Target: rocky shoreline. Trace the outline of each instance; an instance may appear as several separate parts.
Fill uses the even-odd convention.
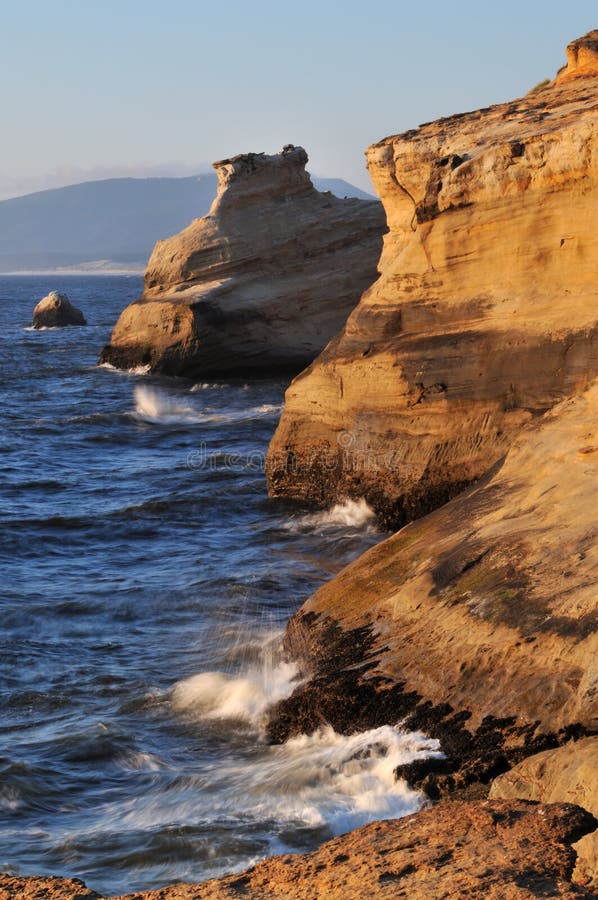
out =
[[[389,221],[377,282],[367,290],[342,331],[288,389],[284,412],[270,449],[268,473],[271,494],[325,504],[347,497],[367,498],[385,524],[404,527],[351,564],[307,601],[286,627],[285,649],[302,671],[296,690],[269,712],[268,735],[274,743],[328,724],[346,734],[387,724],[421,731],[440,740],[445,757],[405,766],[395,772],[427,795],[428,808],[399,820],[376,822],[328,842],[312,853],[270,858],[238,875],[129,895],[125,900],[176,900],[206,898],[510,898],[598,896],[598,529],[595,501],[598,491],[598,30],[568,45],[568,63],[550,84],[517,101],[442,120],[373,145],[367,157]],[[199,372],[209,362],[194,323],[197,284],[211,269],[195,265],[195,234],[213,225],[204,220],[177,244],[176,266],[169,257],[175,244],[158,245],[146,277],[146,296],[123,313],[104,358],[122,366],[149,361],[156,372]],[[252,210],[265,171],[278,166],[299,194],[311,197],[300,148],[288,148],[277,162],[245,156],[218,164],[226,182],[258,185],[246,202]],[[78,881],[0,876],[0,899],[102,900]],[[152,344],[145,329],[150,328],[165,335],[163,344]],[[380,236],[380,216],[371,208],[373,234]],[[227,266],[215,248],[219,279]]]

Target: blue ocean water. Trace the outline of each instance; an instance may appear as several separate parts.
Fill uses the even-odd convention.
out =
[[[397,763],[434,750],[435,743],[387,728],[345,739],[327,729],[279,747],[268,747],[260,727],[267,704],[291,691],[296,673],[280,654],[280,634],[286,620],[321,583],[381,537],[364,503],[347,504],[319,514],[267,499],[262,461],[283,401],[285,379],[201,383],[118,372],[95,364],[121,309],[139,294],[142,282],[137,277],[0,277],[0,393],[2,414],[0,492],[0,872],[75,875],[106,894],[156,887],[179,880],[200,880],[240,868],[271,853],[312,848],[331,835],[377,817],[402,814],[418,808],[421,799],[391,774]],[[51,289],[63,290],[87,317],[89,326],[37,331],[28,329],[34,304]]]

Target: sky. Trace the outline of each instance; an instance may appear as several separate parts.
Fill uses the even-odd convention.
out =
[[[521,96],[565,63],[564,45],[598,25],[598,0],[523,0],[436,2],[306,0],[290,3],[285,0],[49,0],[0,0],[0,198],[80,181],[124,175],[190,174],[208,170],[212,161],[247,151],[275,153],[288,143],[304,145],[310,157],[309,170],[315,175],[342,178],[371,191],[364,155],[367,145],[430,120]]]

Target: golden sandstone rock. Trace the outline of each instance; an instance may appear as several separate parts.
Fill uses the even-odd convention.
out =
[[[491,798],[514,799],[525,799],[547,803],[566,802],[578,804],[598,817],[598,736],[593,736],[530,757],[494,781],[490,793]],[[575,879],[598,890],[598,830],[581,838],[575,846],[577,861]]]
[[[285,409],[269,451],[268,474],[271,494],[327,504],[343,496],[366,497],[388,524],[399,525],[440,505],[485,472],[502,457],[522,426],[580,388],[598,371],[598,71],[595,65],[597,31],[570,45],[568,69],[548,88],[514,101],[433,122],[373,145],[367,153],[369,171],[386,210],[389,229],[379,266],[381,277],[364,295],[342,331],[287,390]]]
[[[153,371],[176,375],[231,374],[282,369],[297,370],[309,363],[343,324],[365,288],[375,279],[385,224],[384,210],[377,200],[342,199],[316,191],[305,168],[307,155],[303,148],[289,145],[278,155],[247,154],[213,164],[218,176],[218,193],[208,215],[195,221],[180,234],[157,243],[147,266],[143,296],[124,310],[100,359],[125,369],[147,363]]]

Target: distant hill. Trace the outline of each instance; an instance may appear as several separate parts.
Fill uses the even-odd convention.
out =
[[[120,267],[144,269],[156,240],[175,234],[195,219],[207,213],[216,193],[216,174],[208,173],[199,176],[170,178],[120,178],[88,182],[34,193],[0,202],[0,272],[44,270],[67,267],[100,270]],[[329,190],[337,196],[371,199],[371,196],[343,180],[313,177],[317,190]]]

